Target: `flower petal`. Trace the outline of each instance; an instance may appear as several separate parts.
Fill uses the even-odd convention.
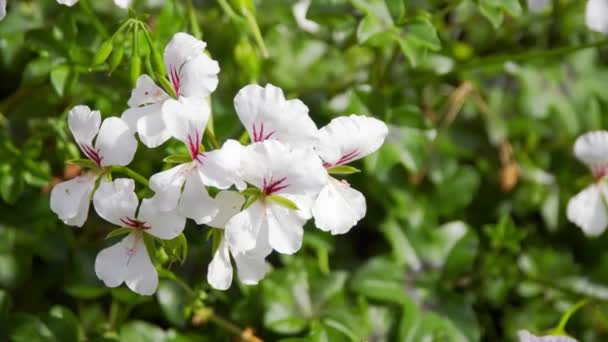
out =
[[[183,65],[181,69],[179,79],[180,77],[179,95],[189,97],[204,98],[211,94],[217,88],[218,82],[218,76],[220,69],[218,62],[212,59],[205,54],[201,54]]]
[[[587,27],[591,30],[603,33],[608,33],[608,0],[588,0],[586,7],[585,18]]]
[[[138,214],[138,220],[146,223],[150,228],[144,231],[147,233],[164,240],[170,240],[175,238],[181,234],[185,227],[186,219],[175,211],[163,211],[159,210],[156,200],[154,198],[150,199],[143,199]]]
[[[322,230],[331,232],[334,235],[347,233],[359,220],[365,216],[366,208],[365,197],[358,191],[347,185],[330,177],[330,180],[320,193],[316,200],[312,210],[316,226]]]
[[[328,166],[342,165],[364,157],[374,152],[383,144],[388,132],[387,126],[381,120],[366,116],[352,115],[333,119],[330,123],[319,130],[319,141],[316,150],[319,155]]]
[[[127,263],[127,272],[125,282],[130,289],[135,292],[142,295],[151,295],[155,293],[158,286],[158,274],[149,256],[142,237],[140,235],[140,240],[137,241],[132,252],[133,253]]]
[[[244,253],[239,253],[233,254],[235,261],[239,278],[242,283],[249,285],[255,285],[270,271],[270,267],[266,261],[265,258],[267,254],[262,253],[258,253],[257,249]]]
[[[99,216],[107,221],[119,226],[125,226],[121,219],[130,218],[135,218],[135,214],[138,204],[138,199],[134,191],[135,185],[133,179],[123,178],[118,178],[111,182],[103,180],[94,195],[93,200],[95,209]]]
[[[137,141],[128,125],[122,119],[115,117],[111,117],[104,120],[99,131],[95,144],[96,148],[99,152],[102,158],[100,163],[102,167],[113,165],[120,165],[124,166],[129,164],[132,160],[135,154],[137,147]]]
[[[311,0],[301,0],[293,5],[292,9],[293,15],[299,28],[306,32],[313,33],[317,32],[320,28],[319,24],[307,18],[307,13],[309,8],[311,4]]]
[[[75,5],[78,1],[79,0],[57,0],[57,3],[67,6],[71,7],[71,6]]]
[[[119,7],[124,8],[122,9],[127,9],[130,5],[131,4],[131,0],[114,0],[114,3]]]
[[[219,210],[216,216],[210,221],[206,224],[209,226],[223,229],[231,218],[240,212],[245,200],[244,196],[237,192],[233,191],[222,191],[216,195],[215,200]]]
[[[256,84],[246,86],[239,91],[234,100],[235,108],[240,119],[247,130],[252,142],[257,142],[269,139],[275,139],[289,144],[295,147],[306,147],[316,142],[317,127],[310,117],[308,107],[298,99],[286,100],[282,90],[270,84],[263,88]]]
[[[97,256],[95,262],[95,272],[98,278],[103,281],[106,286],[111,287],[117,287],[127,278],[127,265],[131,248],[136,245],[136,234],[130,233],[119,242],[109,247],[102,250]]]
[[[173,68],[175,68],[179,71],[183,64],[191,60],[200,55],[202,55],[206,46],[206,43],[186,33],[178,32],[173,36],[171,40],[167,45],[164,52],[164,61],[167,72],[170,73]]]
[[[188,146],[191,153],[194,157],[198,152],[199,146],[202,141],[202,137],[210,115],[210,106],[208,101],[203,99],[180,97],[179,100],[170,99],[164,102],[162,109],[163,115],[163,119],[168,130],[172,136],[178,139]]]
[[[256,242],[262,226],[264,222],[265,212],[265,208],[258,200],[247,208],[231,218],[226,225],[225,232],[225,238],[231,250],[237,253],[249,251],[256,247]]]
[[[169,96],[162,88],[158,87],[152,79],[147,75],[142,75],[137,79],[136,86],[132,91],[130,99],[128,101],[128,107],[138,107],[146,105],[162,103],[165,100],[169,98]]]
[[[574,156],[591,168],[595,166],[602,166],[608,164],[608,131],[594,131],[582,135],[576,139],[574,147]]]
[[[577,340],[573,338],[566,336],[555,336],[551,335],[541,336],[536,336],[525,330],[519,330],[518,333],[519,342],[577,342]]]
[[[240,191],[246,189],[246,184],[240,176],[241,156],[245,148],[238,142],[234,140],[227,140],[220,149],[200,154],[197,159],[199,162],[198,169],[204,184],[208,186],[212,186],[221,189],[226,189],[234,184]]]
[[[178,206],[179,213],[194,220],[198,224],[204,224],[212,220],[217,214],[219,209],[215,201],[209,195],[198,173],[194,173],[186,178],[184,189]]]
[[[154,191],[155,195],[154,197],[160,210],[165,211],[174,210],[177,206],[186,177],[189,173],[188,169],[195,167],[189,164],[182,164],[165,171],[155,174],[150,178],[149,183],[150,189]]]
[[[214,288],[220,290],[226,290],[231,286],[233,275],[233,271],[229,253],[228,245],[223,239],[213,257],[213,258],[208,267],[207,278],[208,283]]]
[[[592,184],[569,200],[567,208],[567,217],[569,221],[580,227],[587,236],[597,236],[603,233],[608,223],[607,209],[603,197],[608,194],[607,185],[603,184]]]
[[[266,221],[268,228],[268,240],[271,247],[278,252],[284,254],[292,254],[296,252],[301,248],[303,235],[303,226],[306,221],[295,211],[274,203],[267,203],[266,217]]]
[[[4,18],[6,15],[6,0],[0,0],[0,20],[4,19]]]
[[[90,145],[93,139],[99,131],[101,122],[101,115],[99,111],[91,111],[89,106],[79,105],[72,108],[68,114],[68,125],[76,141],[80,145]]]
[[[84,224],[87,218],[90,202],[90,195],[94,188],[97,175],[91,174],[86,174],[58,184],[52,189],[50,201],[50,205],[51,209],[65,224],[80,227]]]

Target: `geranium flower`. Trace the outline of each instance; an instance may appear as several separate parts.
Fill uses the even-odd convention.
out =
[[[209,222],[218,212],[218,207],[208,193],[205,186],[211,186],[221,189],[226,189],[233,185],[242,190],[247,186],[238,175],[242,147],[238,142],[231,140],[226,141],[221,149],[208,152],[204,152],[200,150],[203,134],[210,114],[208,110],[201,113],[200,109],[210,107],[201,105],[202,100],[197,100],[193,98],[183,98],[181,102],[171,99],[165,102],[163,113],[163,117],[169,133],[184,143],[188,148],[192,161],[178,165],[168,170],[153,175],[150,180],[150,188],[156,193],[155,197],[161,210],[172,210],[177,208],[180,213],[200,224]]]
[[[327,125],[319,130],[319,140],[315,149],[323,161],[324,167],[328,169],[344,165],[364,157],[376,151],[383,143],[388,132],[387,126],[381,121],[371,117],[353,115],[346,117],[339,117],[334,119]],[[366,204],[364,196],[358,191],[350,187],[348,183],[329,177],[327,182],[319,194],[312,208],[312,213],[315,219],[316,226],[322,230],[329,231],[333,234],[343,234],[349,231],[366,213]]]
[[[557,336],[553,335],[539,336],[534,335],[529,332],[525,330],[518,331],[519,342],[577,342],[577,340],[573,338],[566,336]]]
[[[131,4],[132,0],[114,0],[114,3],[118,6],[125,9]],[[58,3],[70,7],[76,4],[79,0],[57,0]]]
[[[587,27],[591,30],[603,33],[608,33],[608,0],[589,0],[586,5],[585,18]]]
[[[567,219],[580,227],[587,236],[597,236],[604,232],[608,223],[608,216],[606,212],[606,201],[608,198],[608,188],[605,177],[608,173],[608,132],[604,131],[595,131],[580,136],[576,141],[574,147],[574,153],[577,158],[589,167],[596,181],[569,200],[567,208]]]
[[[198,100],[204,99],[216,89],[218,82],[219,64],[204,53],[206,43],[186,33],[177,33],[167,45],[164,54],[164,61],[170,82],[177,97],[181,102],[186,98],[194,98]],[[147,146],[152,148],[160,145],[170,138],[170,134],[163,119],[163,104],[171,98],[162,88],[158,87],[148,75],[140,76],[128,102],[129,109],[124,112],[122,117],[134,131],[137,131],[142,142]],[[203,111],[209,111],[209,101],[200,101],[200,105],[206,107],[199,110]]]
[[[137,142],[132,132],[124,121],[116,117],[107,118],[101,124],[101,115],[99,111],[91,111],[89,107],[80,105],[73,108],[68,114],[68,125],[80,149],[100,169],[87,172],[71,180],[56,185],[51,192],[51,209],[66,225],[82,226],[86,220],[88,213],[91,191],[92,193],[97,178],[104,168],[111,165],[128,165],[132,160],[137,147]]]
[[[235,261],[239,277],[242,283],[250,285],[257,284],[264,276],[268,272],[269,268],[265,261],[264,248],[256,249],[242,253],[237,253],[231,252],[225,237],[223,237],[213,258],[208,267],[207,278],[209,284],[213,287],[220,290],[225,290],[229,288],[232,282],[233,274],[232,264],[230,258],[230,253]],[[219,208],[218,215],[210,222],[206,225],[223,230],[230,219],[235,215],[240,212],[245,200],[243,196],[236,192],[232,191],[222,191],[216,196],[215,200]]]
[[[267,140],[245,147],[241,159],[241,177],[248,183],[258,189],[259,197],[247,208],[235,216],[226,225],[226,239],[232,251],[238,253],[248,252],[255,248],[260,254],[267,255],[274,249],[280,253],[289,254],[295,253],[301,246],[303,233],[303,225],[310,216],[310,206],[312,199],[316,196],[327,181],[327,173],[320,160],[312,149],[292,149],[287,145],[276,140]],[[288,208],[272,196],[278,196],[288,199],[297,205],[297,210]]]
[[[268,83],[264,88],[258,85],[248,85],[241,89],[235,97],[234,104],[238,117],[248,132],[252,142],[260,142],[266,140],[278,140],[294,147],[308,147],[316,141],[317,127],[309,116],[307,106],[298,99],[286,100],[282,90]]]
[[[185,226],[185,218],[173,212],[159,211],[153,199],[143,199],[137,215],[138,199],[134,191],[135,185],[132,179],[120,178],[110,182],[102,182],[93,199],[96,212],[107,221],[121,227],[127,227],[133,230],[118,243],[103,250],[97,255],[95,262],[95,271],[97,276],[107,287],[116,287],[124,282],[133,291],[142,295],[150,295],[154,293],[158,285],[158,275],[150,258],[144,242],[144,234],[149,234],[159,239],[168,240],[176,238],[183,230]]]

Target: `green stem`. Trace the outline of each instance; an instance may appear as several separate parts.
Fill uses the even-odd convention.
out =
[[[201,39],[202,37],[202,32],[199,24],[197,19],[196,12],[192,3],[192,0],[187,0],[187,5],[189,24],[193,34],[197,39]]]
[[[115,165],[110,167],[110,171],[112,172],[116,172],[124,174],[132,178],[139,183],[144,186],[148,188],[149,188],[149,183],[147,179],[145,177],[133,170],[128,167],[124,166],[117,166]]]
[[[228,0],[218,0],[218,3],[224,12],[233,20],[237,22],[241,22],[242,20],[238,14],[233,10],[231,6],[227,1]]]
[[[241,9],[243,15],[246,19],[250,30],[254,37],[262,53],[262,57],[266,58],[270,57],[267,49],[259,27],[256,20],[255,16],[249,11],[250,10],[243,5]]]
[[[210,321],[219,326],[225,330],[230,332],[238,336],[242,335],[242,330],[236,325],[229,321],[213,313],[209,318]]]
[[[91,5],[88,0],[80,0],[80,4],[83,10],[89,18],[90,18],[92,23],[95,28],[103,37],[105,39],[109,37],[109,35],[105,27],[97,17],[94,12]]]
[[[566,312],[562,316],[558,325],[554,330],[563,333],[565,333],[565,327],[572,315],[575,313],[589,302],[589,298],[586,298],[579,301],[574,305]]]

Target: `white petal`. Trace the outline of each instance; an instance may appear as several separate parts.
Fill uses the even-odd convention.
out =
[[[137,142],[132,131],[124,121],[116,117],[111,117],[104,120],[99,131],[95,144],[96,148],[101,156],[101,166],[104,167],[112,165],[120,165],[124,166],[129,164],[132,160],[135,154],[137,147]]]
[[[131,0],[114,0],[115,4],[120,7],[124,9],[128,8],[130,6],[131,2]]]
[[[88,106],[79,105],[72,108],[68,114],[68,125],[74,137],[78,144],[91,145],[92,140],[97,134],[99,132],[101,120],[101,115],[99,111],[91,111]]]
[[[146,223],[150,228],[144,231],[160,239],[169,240],[173,239],[180,235],[184,229],[186,220],[183,216],[178,215],[176,211],[162,211],[159,209],[155,199],[143,199],[139,210],[138,217],[139,220]]]
[[[347,233],[359,220],[365,216],[366,208],[366,204],[364,196],[358,191],[347,185],[330,177],[330,180],[320,193],[316,200],[312,210],[316,226],[322,230],[331,232],[334,235]]]
[[[311,20],[307,19],[307,13],[311,3],[311,0],[301,0],[294,4],[292,8],[293,15],[298,25],[302,30],[307,32],[314,33],[318,31],[320,27],[317,23]]]
[[[4,18],[6,15],[6,0],[0,0],[0,20],[4,19]]]
[[[164,52],[164,61],[167,72],[169,75],[174,66],[177,70],[181,69],[182,65],[187,62],[200,55],[202,55],[206,46],[206,43],[186,33],[180,32],[175,34],[171,40],[167,45]]]
[[[586,23],[587,27],[591,30],[603,33],[608,33],[608,0],[589,0],[587,3],[585,15]]]
[[[112,223],[118,226],[125,226],[124,219],[129,218],[134,219],[136,210],[138,205],[138,199],[134,191],[135,185],[133,179],[123,178],[118,178],[111,182],[103,180],[94,195],[93,200],[95,209],[99,216]]]
[[[573,338],[566,336],[553,336],[549,335],[540,337],[532,334],[525,330],[519,330],[518,333],[519,342],[577,342],[577,340]]]
[[[316,147],[317,152],[323,161],[331,166],[346,164],[350,162],[364,157],[374,152],[383,144],[388,132],[387,126],[380,120],[370,117],[364,116],[352,115],[333,119],[330,123],[319,130],[319,141]]]
[[[120,242],[102,250],[97,256],[95,262],[95,272],[98,278],[103,281],[106,286],[111,287],[117,287],[124,281],[127,276],[127,263],[130,257],[130,252],[134,246],[137,246],[136,241],[136,234],[132,233],[124,237]]]
[[[211,94],[217,87],[218,83],[218,74],[220,70],[218,62],[212,59],[205,54],[201,54],[182,66],[179,76],[180,82],[179,91],[179,95],[189,97],[204,98]]]
[[[65,5],[70,7],[74,5],[79,1],[77,0],[57,0],[58,3],[64,5]]]
[[[247,182],[261,189],[266,185],[267,189],[272,189],[271,184],[277,184],[273,189],[280,189],[274,194],[287,194],[316,196],[327,181],[327,173],[323,166],[321,161],[311,148],[303,148],[293,150],[285,144],[275,140],[266,140],[266,141],[247,146],[243,152],[241,159],[241,176]]]
[[[574,147],[574,153],[577,158],[588,166],[592,168],[595,166],[602,166],[608,164],[608,131],[595,131],[584,134],[577,138]]]
[[[233,271],[229,253],[228,245],[223,239],[208,267],[207,280],[212,287],[219,290],[226,290],[231,286],[233,275]]]
[[[267,203],[266,218],[266,222],[268,226],[268,239],[271,247],[278,252],[284,254],[292,254],[298,251],[302,245],[303,231],[303,226],[306,221],[295,211],[274,203]]]
[[[240,212],[245,200],[244,196],[234,191],[222,191],[216,195],[215,200],[219,210],[216,216],[206,225],[217,228],[224,228],[230,219],[234,216]]]
[[[245,253],[238,253],[233,255],[235,260],[236,265],[239,278],[242,283],[249,285],[255,285],[271,270],[265,259],[266,254],[260,253],[255,249]]]
[[[151,78],[147,75],[141,75],[137,80],[136,86],[133,90],[130,98],[128,101],[128,107],[139,107],[145,105],[156,104],[161,103],[165,100],[169,98],[168,94],[161,88],[157,86]]]
[[[602,197],[608,193],[605,184],[592,184],[569,200],[567,208],[567,216],[568,220],[580,227],[587,236],[597,236],[604,232],[608,223],[608,217],[606,211],[607,210],[605,201]]]
[[[199,161],[198,168],[200,174],[205,185],[215,187],[221,189],[226,189],[235,184],[238,190],[243,190],[247,187],[240,174],[241,158],[244,148],[240,143],[234,140],[227,140],[220,149],[200,154],[197,159]]]
[[[143,238],[136,243],[136,248],[134,249],[134,253],[127,263],[127,272],[125,282],[130,289],[135,292],[142,295],[151,295],[155,293],[158,285],[158,275],[156,269],[152,263],[144,243],[143,242]]]
[[[247,85],[239,91],[234,100],[235,109],[241,121],[246,128],[253,143],[269,139],[275,139],[289,144],[295,147],[302,147],[309,146],[316,141],[317,128],[309,115],[307,106],[299,100],[286,100],[282,90],[268,83],[264,88],[258,85]]]
[[[147,105],[140,107],[128,108],[122,115],[122,120],[125,121],[133,132],[138,132],[140,140],[149,148],[154,148],[159,146],[168,140],[171,136],[170,132],[167,129],[162,116],[162,103]]]
[[[86,221],[88,214],[91,193],[95,185],[96,175],[90,174],[86,174],[58,184],[52,189],[50,203],[51,210],[66,224],[69,225],[81,227]]]
[[[183,215],[194,220],[198,224],[204,224],[212,220],[217,214],[219,209],[215,201],[209,195],[206,188],[204,186],[198,173],[194,173],[189,176],[186,179],[184,188],[178,207],[179,212]]]
[[[245,252],[251,250],[256,247],[256,241],[261,230],[261,227],[264,223],[266,209],[265,208],[260,201],[256,201],[246,209],[231,218],[226,225],[225,232],[225,237],[230,249],[237,253]]]
[[[193,170],[196,166],[192,164],[182,164],[165,171],[155,174],[150,178],[149,183],[150,189],[154,191],[157,204],[162,211],[168,211],[173,210],[177,207],[181,192],[183,186],[187,175],[191,173],[189,170]]]
[[[201,142],[202,142],[202,137],[210,115],[210,106],[207,100],[192,98],[180,97],[179,100],[170,99],[164,102],[162,109],[163,115],[163,119],[168,130],[172,136],[178,139],[188,146],[191,153],[197,153]]]

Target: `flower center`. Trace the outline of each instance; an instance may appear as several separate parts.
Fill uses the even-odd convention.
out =
[[[169,76],[171,82],[175,92],[176,96],[179,97],[180,95],[180,84],[181,82],[180,75],[177,69],[174,65],[170,65]]]
[[[290,185],[288,184],[284,184],[287,179],[287,177],[280,178],[279,180],[275,181],[274,182],[272,177],[267,181],[265,177],[263,180],[263,184],[262,193],[265,195],[270,195],[286,188]]]
[[[146,222],[135,219],[130,218],[128,217],[124,217],[126,218],[121,218],[120,221],[128,227],[130,227],[137,230],[147,230],[151,229],[151,225],[150,227]]]
[[[324,162],[323,165],[326,169],[328,169],[332,167],[345,164],[351,161],[359,155],[359,150],[355,150],[341,156],[339,160],[336,162],[332,164],[333,163]]]
[[[190,133],[187,138],[189,150],[192,158],[198,160],[198,156],[200,152],[200,148],[201,140],[200,132],[197,130],[195,130],[194,133]]]
[[[254,122],[252,129],[253,136],[253,140],[254,142],[258,142],[269,139],[270,138],[276,133],[276,131],[266,132],[266,135],[264,129],[264,124],[262,121],[256,128],[256,124]]]
[[[592,167],[592,172],[596,180],[598,180],[602,178],[607,175],[608,175],[608,165],[596,165]]]
[[[103,159],[103,157],[100,153],[100,149],[95,149],[92,147],[88,145],[83,144],[79,144],[79,145],[81,149],[88,158],[93,161],[98,165],[101,166],[100,164]]]

